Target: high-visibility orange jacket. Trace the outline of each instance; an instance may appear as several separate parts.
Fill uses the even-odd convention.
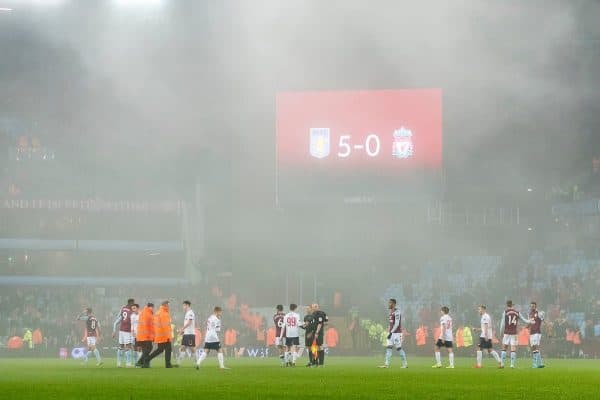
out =
[[[275,344],[276,338],[276,331],[274,327],[270,327],[266,332],[266,345],[268,346],[272,346]],[[257,339],[258,337],[258,330],[257,332]]]
[[[171,318],[169,313],[169,309],[168,305],[161,305],[158,311],[154,316],[154,342],[158,344],[159,343],[165,343],[171,341],[172,337],[171,322]]]
[[[577,331],[573,334],[573,341],[572,341],[574,345],[581,345],[581,338],[580,333],[581,332]]]
[[[225,346],[233,346],[236,344],[237,340],[237,331],[234,331],[236,330],[230,328],[225,331],[224,338],[224,342]]]
[[[195,342],[199,347],[202,343],[202,335],[200,329],[196,328],[195,331]]]
[[[325,342],[327,343],[328,347],[332,348],[336,347],[339,341],[339,335],[336,329],[332,327],[332,328],[327,329],[325,333]]]
[[[529,336],[530,338],[529,329],[527,328],[523,328],[518,334],[518,345],[521,346],[525,346],[529,345]]]
[[[461,327],[459,327],[456,332],[456,346],[459,347],[463,347],[465,346],[463,334],[463,328]]]
[[[568,329],[567,328],[565,337],[566,341],[571,342],[573,342],[574,338],[574,331]]]
[[[43,342],[43,337],[42,333],[40,329],[36,329],[35,331],[34,329],[32,336],[34,345],[41,345]]]
[[[154,330],[153,309],[146,306],[142,311],[139,316],[136,340],[139,341],[154,341]]]
[[[416,345],[418,346],[422,346],[426,344],[427,332],[427,328],[424,326],[420,326],[417,330],[415,334],[416,338]]]

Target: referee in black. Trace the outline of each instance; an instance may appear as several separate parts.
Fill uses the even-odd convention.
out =
[[[307,352],[309,361],[306,367],[311,367],[316,364],[314,364],[314,358],[312,353],[310,349],[314,338],[314,328],[313,311],[310,305],[309,307],[306,307],[304,319],[304,324],[299,327],[305,329],[305,349]]]
[[[313,311],[312,315],[314,330],[314,335],[318,349],[318,357],[316,361],[316,365],[322,367],[324,364],[325,350],[323,349],[324,337],[325,323],[329,320],[325,312],[321,310],[318,304],[314,303],[311,307]]]

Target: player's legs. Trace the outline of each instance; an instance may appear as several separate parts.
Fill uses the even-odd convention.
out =
[[[224,366],[224,356],[222,348],[219,348],[217,351],[217,357],[220,369],[230,369]]]
[[[89,357],[93,354],[92,350],[92,346],[88,343],[87,350],[84,354],[83,363],[83,365],[87,365]]]
[[[119,347],[117,349],[117,368],[120,368],[122,365],[122,356],[124,351],[123,349],[123,345],[119,343]]]
[[[481,368],[482,366],[483,353],[482,350],[484,346],[484,338],[480,338],[480,341],[478,345],[477,344],[476,357],[476,363],[475,367],[477,368]]]
[[[502,341],[501,361],[501,366],[503,369],[505,362],[506,358],[506,354],[510,344],[510,335],[504,333]]]
[[[181,364],[182,363],[184,358],[185,358],[187,348],[182,341],[182,345],[179,348],[179,354],[177,358],[176,357],[176,362],[177,364]]]
[[[379,367],[382,368],[388,368],[390,363],[391,358],[393,353],[393,347],[390,343],[389,345],[390,340],[388,340],[388,345],[386,348],[384,364]]]
[[[129,343],[125,344],[126,367],[130,367],[133,365],[132,362],[132,355],[133,351],[131,341],[131,337],[130,335]]]
[[[284,344],[284,338],[279,337],[275,337],[275,344],[277,348],[279,357],[280,363],[281,366],[286,365],[288,362],[288,352],[286,351],[286,347]]]
[[[452,346],[451,342],[446,342],[447,344],[447,349],[449,360],[449,366],[446,368],[454,368],[454,355]],[[451,344],[448,344],[449,343]],[[451,347],[448,347],[449,346]]]
[[[402,361],[402,368],[407,368],[407,361],[406,354],[402,347],[403,340],[402,342],[403,337],[402,333],[398,333],[393,337],[394,341],[394,345],[396,348]]]
[[[219,362],[220,369],[229,369],[224,367],[224,358],[223,351],[221,347],[219,342],[211,342],[209,343],[205,343],[204,348],[205,351],[201,354],[196,363],[196,369],[199,369],[200,364],[203,362],[210,353],[211,350],[215,350],[217,353],[217,358]]]
[[[443,343],[439,338],[434,347],[435,362],[437,362],[431,367],[434,368],[441,368],[441,355],[440,351],[443,346]]]
[[[292,364],[292,350],[293,346],[289,345],[285,345],[287,346],[284,346],[284,356],[282,365],[289,366]]]
[[[538,364],[538,359],[539,351],[538,346],[534,338],[535,335],[531,335],[530,338],[530,344],[532,356],[532,368],[537,368]]]
[[[205,347],[203,352],[201,353],[196,362],[196,369],[199,369],[199,367],[201,364],[206,358],[210,353],[210,349],[208,349]]]
[[[323,347],[324,339],[324,335],[322,330],[321,333],[317,336],[318,356],[317,364],[318,366],[322,366],[324,365],[325,351]]]
[[[542,368],[544,367],[542,358],[541,357],[540,348],[541,334],[532,334],[530,337],[530,342],[532,354],[532,368]]]
[[[488,348],[488,354],[492,356],[496,361],[499,365],[501,362],[501,361],[500,357],[496,351],[492,348]]]
[[[97,363],[96,365],[99,366],[103,364],[100,356],[99,349],[98,351],[95,341],[95,337],[94,340],[88,347],[88,353],[86,359],[92,354],[95,356]]]
[[[298,357],[298,344],[295,344],[291,346],[292,356],[292,366],[294,366],[296,365],[296,361]],[[298,343],[297,340],[296,343]]]
[[[510,357],[510,367],[513,368],[515,367],[517,355],[516,351],[518,342],[517,335],[510,335],[510,352],[511,350]]]

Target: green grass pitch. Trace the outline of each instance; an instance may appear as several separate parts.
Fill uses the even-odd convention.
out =
[[[225,359],[231,370],[219,371],[215,357],[211,355],[197,372],[188,359],[180,369],[165,369],[163,360],[155,360],[152,369],[116,369],[115,359],[105,359],[104,367],[98,367],[90,360],[89,366],[83,367],[76,360],[24,359],[0,359],[0,399],[163,399],[333,399],[337,398],[394,399],[495,399],[499,398],[530,399],[600,399],[600,360],[547,360],[545,369],[530,369],[530,359],[518,359],[518,368],[499,370],[491,359],[485,360],[483,369],[472,369],[474,359],[458,358],[455,369],[432,369],[433,358],[409,358],[409,369],[399,369],[399,358],[394,357],[391,369],[377,369],[382,358],[368,357],[355,358],[329,357],[325,368],[280,368],[277,359]]]

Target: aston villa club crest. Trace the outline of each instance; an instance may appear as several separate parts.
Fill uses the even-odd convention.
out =
[[[412,139],[413,134],[411,130],[403,127],[394,131],[393,136],[394,138],[392,155],[397,158],[404,159],[411,157],[414,153],[414,149]]]
[[[310,154],[314,157],[320,159],[327,157],[330,153],[330,128],[310,128]]]

